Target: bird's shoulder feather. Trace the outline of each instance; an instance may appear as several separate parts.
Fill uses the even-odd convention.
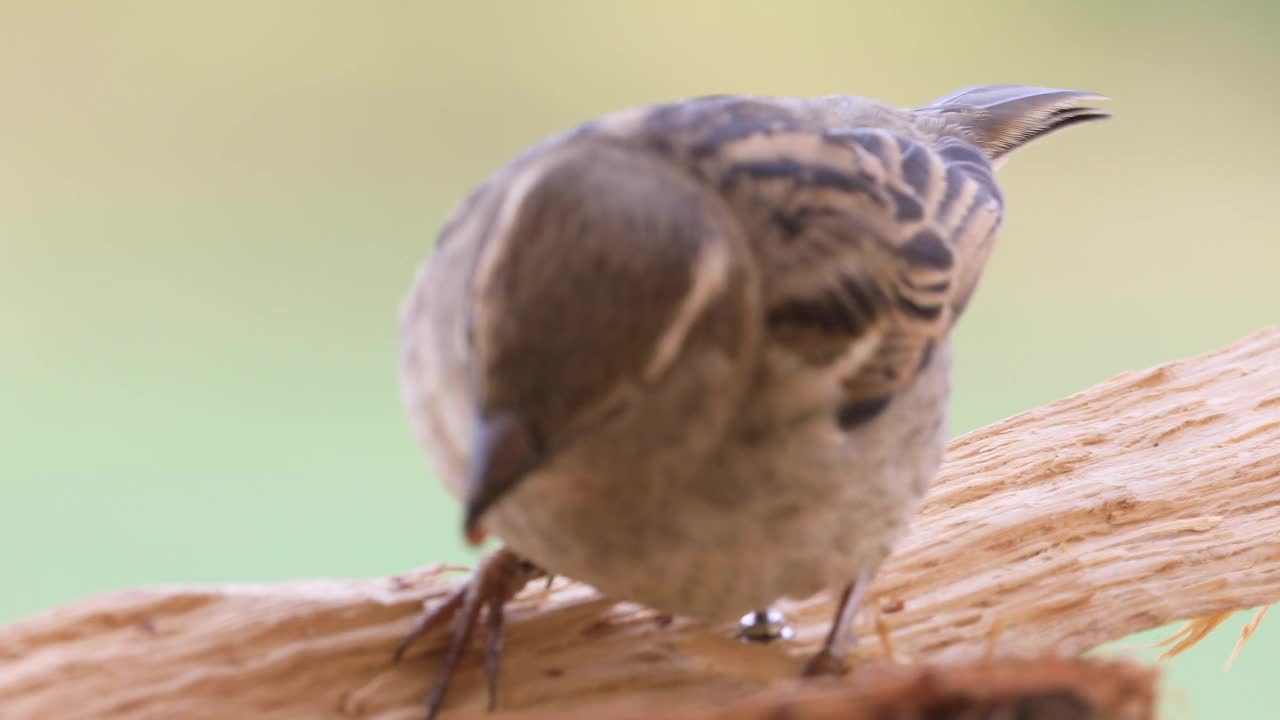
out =
[[[617,114],[585,127],[583,134],[611,136],[669,158],[722,197],[745,232],[760,270],[763,311],[770,351],[783,356],[789,365],[836,372],[844,389],[838,419],[848,427],[874,416],[924,366],[964,308],[977,283],[1002,216],[1003,200],[987,156],[964,139],[936,132],[937,123],[916,128],[908,111],[891,111],[878,103],[852,104],[846,98],[836,112],[819,101],[720,96]]]

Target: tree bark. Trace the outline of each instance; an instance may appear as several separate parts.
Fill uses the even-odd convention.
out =
[[[797,717],[994,718],[1020,707],[1028,718],[1143,718],[1151,714],[1153,673],[1127,664],[1066,659],[1105,642],[1172,621],[1267,604],[1280,599],[1280,328],[1273,327],[1217,352],[1121,376],[1059,401],[965,435],[950,443],[946,467],[906,538],[877,578],[856,627],[861,637],[851,681],[800,684],[799,665],[820,641],[833,609],[827,596],[779,605],[797,630],[795,640],[763,646],[738,643],[731,628],[681,619],[665,625],[650,610],[598,597],[591,589],[565,580],[531,586],[510,605],[500,705],[524,717]],[[61,607],[0,629],[0,707],[4,718],[420,718],[423,695],[440,658],[440,641],[428,641],[399,666],[389,656],[423,603],[440,601],[462,578],[451,569],[437,566],[385,578],[206,587],[164,587],[111,593]],[[482,717],[486,700],[478,652],[459,668],[444,718]],[[902,712],[875,716],[872,707]]]

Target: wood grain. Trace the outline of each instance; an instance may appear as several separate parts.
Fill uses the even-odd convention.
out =
[[[1115,378],[1077,394],[953,440],[945,468],[908,537],[878,577],[857,627],[863,637],[853,684],[802,686],[796,678],[804,656],[816,647],[830,617],[829,597],[780,605],[795,622],[797,640],[766,647],[734,641],[732,628],[679,619],[665,627],[646,609],[600,598],[590,589],[564,580],[529,587],[510,607],[501,706],[525,717],[559,717],[603,701],[613,708],[607,716],[728,717],[726,708],[819,699],[845,706],[875,678],[974,677],[975,668],[1060,667],[1046,653],[1070,657],[1104,642],[1173,621],[1280,601],[1280,328],[1271,328],[1216,352]],[[401,666],[390,665],[390,653],[424,602],[439,601],[462,577],[457,571],[433,565],[395,577],[207,587],[161,587],[111,593],[60,607],[0,629],[0,706],[3,718],[417,718],[441,643],[426,643]],[[444,718],[482,717],[485,699],[478,657],[472,656],[458,676]],[[887,630],[899,670],[880,671],[891,663],[876,626]],[[1071,663],[1069,672],[1105,674],[1106,663]],[[1134,669],[1133,695],[1150,687],[1150,677]]]

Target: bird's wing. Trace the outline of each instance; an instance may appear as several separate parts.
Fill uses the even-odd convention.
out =
[[[1002,198],[986,155],[960,138],[929,139],[909,131],[909,123],[878,108],[868,113],[868,127],[833,127],[821,113],[800,101],[720,97],[659,108],[629,119],[633,135],[691,170],[722,195],[746,230],[761,265],[769,345],[798,368],[834,370],[846,392],[838,414],[842,425],[853,426],[873,416],[930,361],[931,353],[963,309],[975,287],[1002,215]]]

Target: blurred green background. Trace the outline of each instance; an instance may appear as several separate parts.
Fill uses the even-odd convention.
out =
[[[852,92],[912,106],[966,85],[1010,81],[1093,90],[1112,96],[1116,119],[1065,133],[1016,156],[1000,174],[1012,210],[983,287],[960,329],[953,431],[958,433],[1067,394],[1115,374],[1218,347],[1280,319],[1280,241],[1275,226],[1280,157],[1275,131],[1280,105],[1280,6],[1263,2],[1210,3],[640,3],[6,2],[0,5],[0,563],[0,623],[98,591],[146,583],[192,583],[391,573],[434,560],[465,560],[455,505],[429,476],[397,402],[396,309],[446,212],[480,179],[538,138],[610,109],[715,92],[803,95]],[[1169,683],[1201,718],[1273,718],[1280,629],[1265,624],[1229,674],[1220,671],[1244,616],[1170,665]]]

